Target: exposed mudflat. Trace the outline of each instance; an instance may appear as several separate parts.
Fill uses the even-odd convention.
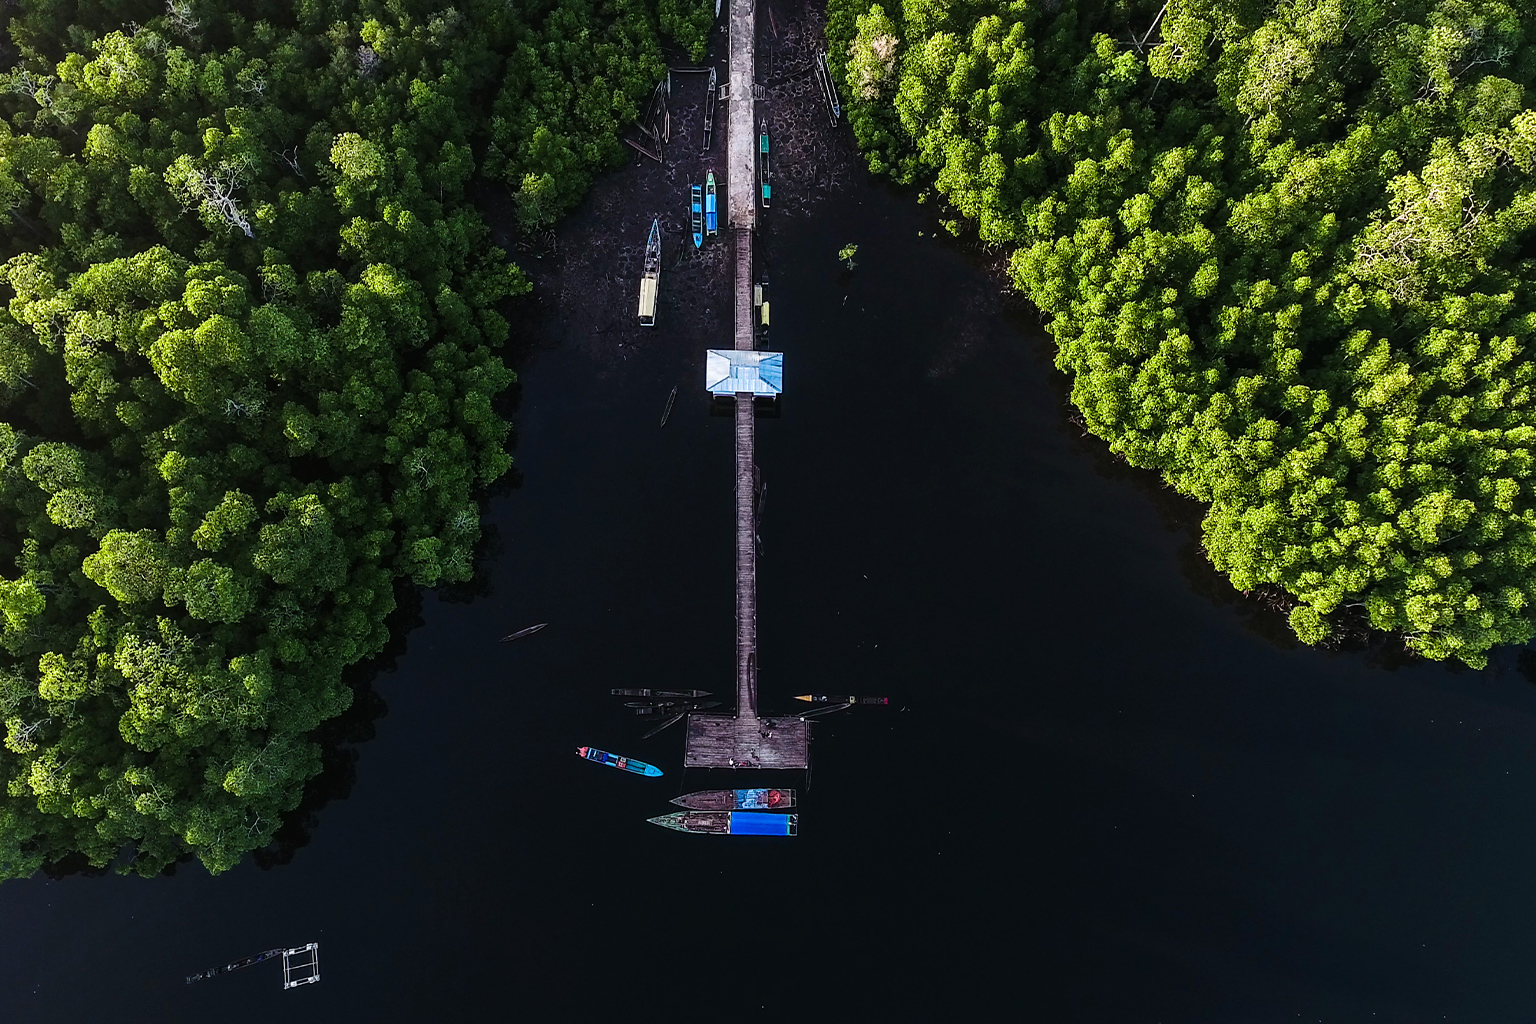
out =
[[[726,231],[725,144],[728,104],[717,102],[710,148],[703,151],[703,121],[710,66],[722,85],[728,80],[726,33],[717,30],[701,71],[679,70],[692,66],[682,54],[671,55],[670,132],[659,163],[632,150],[630,164],[598,178],[585,201],[552,231],[535,237],[520,237],[505,197],[487,196],[484,205],[496,242],[506,248],[536,285],[532,303],[519,303],[517,315],[536,319],[517,335],[542,347],[577,346],[605,372],[623,363],[636,346],[663,346],[700,352],[709,347],[732,347],[731,249]],[[772,163],[772,208],[760,212],[756,257],[758,273],[772,273],[774,221],[811,215],[844,186],[860,161],[845,121],[834,126],[813,72],[815,56],[825,47],[824,13],[801,0],[759,3],[757,54],[758,118],[769,122]],[[649,228],[659,218],[663,234],[663,269],[656,328],[641,328],[637,316],[638,287]],[[689,185],[702,183],[712,169],[717,179],[721,233],[696,250],[690,234]],[[632,127],[625,135],[654,152],[654,143]]]

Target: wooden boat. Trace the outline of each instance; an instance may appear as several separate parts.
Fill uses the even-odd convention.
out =
[[[647,819],[651,823],[674,830],[695,833],[726,835],[792,836],[797,834],[798,814],[775,814],[756,812],[710,811],[680,811]]]
[[[666,426],[670,416],[679,391],[679,385],[674,385],[667,399],[662,416],[660,420],[659,426],[663,428]]]
[[[510,642],[523,638],[539,631],[546,627],[549,623],[538,623],[502,637],[499,642]]]
[[[888,705],[890,702],[888,697],[870,697],[843,695],[821,695],[810,694],[806,695],[798,695],[792,699],[815,703],[841,703],[871,705]]]
[[[669,714],[686,713],[694,711],[706,710],[719,706],[721,702],[715,701],[705,702],[677,702],[651,703],[633,702],[626,704],[637,715]]]
[[[649,777],[660,777],[663,773],[659,768],[642,762],[588,746],[580,746],[576,751],[580,757],[615,768]]]
[[[827,59],[826,51],[819,51],[816,57],[814,67],[815,74],[821,89],[822,95],[829,108],[831,123],[835,125],[840,120],[841,108],[840,103]]]
[[[759,172],[761,192],[761,203],[764,208],[769,208],[771,199],[769,137],[767,122],[765,118],[761,123],[759,147]]]
[[[713,66],[709,70],[708,89],[705,98],[703,120],[703,144],[701,152],[707,152],[711,146],[714,111],[718,92],[717,79],[717,70]],[[718,16],[718,0],[717,1],[717,18]]]
[[[286,950],[281,948],[267,950],[225,965],[208,969],[186,977],[186,983],[190,984],[242,969],[281,956]]]
[[[706,175],[705,198],[705,230],[708,235],[716,235],[718,230],[717,194],[715,179],[711,169]]]
[[[615,688],[610,691],[611,695],[643,697],[667,697],[698,698],[712,696],[712,692],[694,689],[680,690],[643,688]]]
[[[783,810],[796,805],[796,795],[794,789],[739,789],[694,792],[671,799],[670,803],[693,810]]]
[[[643,273],[640,290],[638,313],[640,326],[654,327],[656,322],[656,313],[661,265],[662,239],[658,218],[653,223],[646,246]]]
[[[690,185],[690,210],[692,234],[696,249],[702,247],[703,239],[703,212],[702,189],[700,185]]]

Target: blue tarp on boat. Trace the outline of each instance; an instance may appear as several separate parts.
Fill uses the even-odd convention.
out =
[[[795,835],[797,815],[744,812],[730,812],[730,835],[755,835],[784,836]]]

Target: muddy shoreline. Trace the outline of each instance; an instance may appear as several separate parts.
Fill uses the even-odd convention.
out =
[[[680,54],[669,54],[672,76],[670,137],[661,164],[631,149],[629,164],[598,177],[582,203],[548,232],[525,238],[518,232],[510,196],[501,190],[482,195],[481,206],[496,244],[505,248],[534,284],[533,294],[513,310],[515,347],[532,350],[576,345],[605,373],[624,362],[638,345],[694,350],[732,346],[732,270],[726,228],[725,162],[727,103],[716,103],[710,150],[701,152],[709,67],[716,68],[719,83],[728,82],[728,42],[721,17],[705,59],[695,65]],[[757,116],[768,121],[771,135],[773,206],[760,212],[756,262],[760,272],[772,273],[774,222],[811,215],[841,191],[862,162],[845,120],[833,125],[813,73],[814,58],[825,46],[825,12],[806,0],[773,0],[758,5]],[[639,327],[636,307],[645,243],[653,219],[660,219],[663,235],[663,270],[655,329]],[[694,248],[689,221],[689,184],[702,184],[711,169],[718,179],[721,234]],[[654,144],[632,127],[625,134],[650,149]],[[684,67],[702,67],[704,72],[678,71]]]

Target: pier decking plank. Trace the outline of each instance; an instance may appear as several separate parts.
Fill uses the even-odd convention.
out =
[[[756,544],[754,525],[755,492],[754,487],[755,441],[754,400],[752,394],[738,394],[735,399],[736,520],[736,687],[738,716],[756,715],[753,679],[756,651],[756,596],[755,592]]]
[[[689,716],[684,768],[804,769],[809,767],[809,723],[798,718],[740,717],[696,714]]]
[[[734,400],[735,460],[736,711],[733,715],[689,715],[684,767],[799,769],[809,768],[809,726],[803,719],[760,717],[757,708],[755,420],[753,394],[737,393]],[[727,110],[727,191],[735,276],[734,349],[748,351],[755,349],[755,309],[752,302],[754,229],[756,225],[756,143],[754,105],[755,0],[729,0],[730,86]]]
[[[729,92],[727,104],[728,214],[730,227],[751,230],[756,226],[755,178],[756,140],[754,134],[755,24],[756,0],[727,0],[729,33]]]

